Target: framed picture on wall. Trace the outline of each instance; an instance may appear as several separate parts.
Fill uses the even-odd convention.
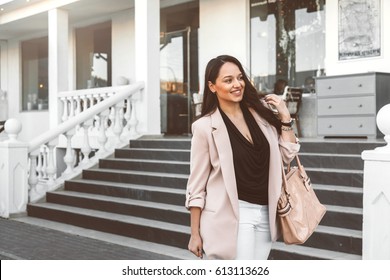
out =
[[[381,56],[381,31],[380,4],[381,0],[357,0],[353,1],[347,0],[338,0],[338,34],[339,60],[345,60]]]

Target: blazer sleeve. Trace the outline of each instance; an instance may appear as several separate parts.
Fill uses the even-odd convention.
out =
[[[204,128],[210,126],[201,121],[203,119],[199,119],[199,121],[194,122],[192,126],[192,131],[191,150],[190,169],[190,173],[189,178],[187,184],[186,199],[185,206],[188,210],[191,207],[199,207],[203,209],[205,204],[206,188],[211,169],[211,166],[209,152],[209,145],[208,143],[211,133],[207,133],[207,129]]]
[[[298,153],[300,149],[300,145],[298,139],[297,139],[296,143],[289,142],[285,141],[284,142],[280,136],[279,139],[279,147],[282,157],[283,161],[287,164],[291,162],[295,157]]]

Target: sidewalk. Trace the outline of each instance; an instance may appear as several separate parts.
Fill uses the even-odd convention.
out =
[[[10,219],[10,220],[0,218],[0,260],[167,260],[175,258],[169,256],[111,243],[47,228]]]

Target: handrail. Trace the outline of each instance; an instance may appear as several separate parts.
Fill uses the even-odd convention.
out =
[[[82,90],[72,91],[64,91],[57,94],[58,98],[75,97],[79,96],[96,95],[103,94],[107,92],[112,91],[113,87],[100,87],[100,88],[80,89]],[[122,90],[120,89],[125,89],[129,88],[129,86],[129,85],[124,85],[122,86],[116,86],[115,89]],[[131,85],[130,86],[134,86],[135,85]],[[135,86],[137,84],[136,82]]]
[[[30,142],[28,148],[29,153],[36,150],[42,145],[51,141],[60,135],[64,133],[78,125],[88,120],[93,116],[101,112],[102,112],[118,103],[120,101],[136,93],[144,88],[145,84],[144,82],[138,82],[132,85],[124,86],[119,87],[118,92],[111,97],[102,101],[95,105],[89,108],[72,118],[71,118],[60,124],[54,129],[46,132],[37,137]]]

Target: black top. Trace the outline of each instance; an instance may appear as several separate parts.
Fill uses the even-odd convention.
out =
[[[239,199],[255,204],[268,205],[268,189],[269,167],[269,162],[270,154],[268,142],[256,121],[246,106],[241,103],[241,108],[252,138],[253,144],[248,141],[241,133],[222,110],[220,109],[223,119],[227,128],[232,148],[234,165],[237,187]]]

